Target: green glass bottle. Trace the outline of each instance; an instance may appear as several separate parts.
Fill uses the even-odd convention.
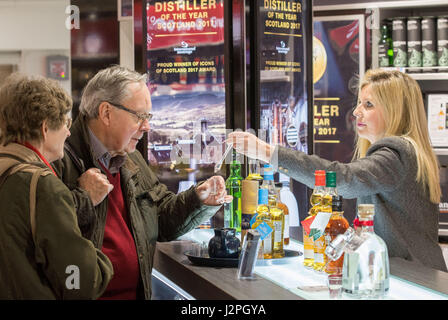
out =
[[[227,194],[233,196],[233,201],[229,204],[225,206],[224,211],[224,227],[235,228],[237,233],[241,233],[241,188],[243,179],[241,175],[241,165],[236,158],[236,151],[233,149],[232,162],[230,165],[230,175],[226,181],[226,186]]]
[[[379,67],[389,67],[393,66],[393,42],[390,34],[390,30],[388,25],[384,23],[381,27],[381,37],[378,45],[379,51],[378,55],[379,63]]]

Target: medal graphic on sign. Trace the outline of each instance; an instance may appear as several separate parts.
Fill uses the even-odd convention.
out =
[[[318,38],[314,37],[313,38],[313,82],[314,84],[318,82],[324,74],[326,70],[327,64],[327,56],[325,48],[323,44]]]

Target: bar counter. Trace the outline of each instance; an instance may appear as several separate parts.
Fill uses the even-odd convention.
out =
[[[175,284],[198,300],[213,300],[217,299],[236,300],[290,300],[313,299],[324,300],[330,298],[326,286],[326,275],[318,273],[303,267],[303,255],[289,258],[262,260],[258,260],[255,270],[256,280],[237,280],[237,268],[199,266],[192,263],[184,253],[190,250],[193,243],[207,243],[213,235],[212,230],[204,230],[196,229],[177,240],[165,243],[158,243],[154,263],[154,268]],[[448,273],[432,269],[398,258],[391,258],[390,263],[390,288],[387,299],[400,300],[448,300]],[[304,252],[301,242],[291,240],[290,245],[286,246],[289,250]]]

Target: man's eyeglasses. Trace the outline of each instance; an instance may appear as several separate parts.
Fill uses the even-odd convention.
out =
[[[152,113],[140,113],[130,109],[122,105],[113,103],[108,101],[105,101],[114,107],[125,111],[134,115],[140,120],[138,121],[142,123],[146,120],[150,121],[152,119],[153,115]]]

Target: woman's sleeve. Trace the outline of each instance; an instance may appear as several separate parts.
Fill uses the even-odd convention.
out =
[[[108,258],[99,250],[95,248],[92,242],[82,237],[77,221],[74,205],[73,198],[70,192],[60,180],[53,176],[40,177],[38,184],[36,208],[36,223],[35,254],[36,260],[46,278],[42,281],[48,281],[58,297],[62,299],[95,299],[101,296],[113,275],[112,265]]]
[[[331,161],[323,159],[315,155],[308,155],[302,152],[293,150],[279,146],[276,147],[271,162],[275,169],[306,185],[310,188],[314,188],[314,174],[315,170],[335,171],[337,176],[337,185],[338,193],[346,198],[357,198],[363,196],[375,194],[384,191],[393,191],[400,183],[404,179],[404,175],[409,174],[408,170],[411,165],[409,156],[403,156],[408,152],[405,145],[385,143],[375,146],[370,154],[364,158],[356,160],[350,163],[343,163],[336,161]]]

